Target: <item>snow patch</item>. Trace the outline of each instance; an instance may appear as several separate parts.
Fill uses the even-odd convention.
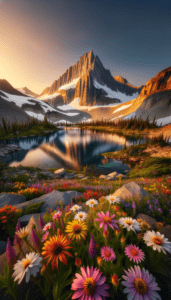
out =
[[[41,121],[43,121],[45,116],[43,114],[39,114],[29,111],[25,111],[26,113],[32,117],[33,117]]]
[[[71,88],[75,88],[75,87],[77,83],[80,78],[81,77],[77,78],[67,84],[64,85],[59,88],[59,92],[61,90],[66,90]]]
[[[94,84],[95,88],[99,89],[103,89],[108,95],[104,97],[112,98],[116,98],[122,101],[123,102],[127,102],[136,98],[139,94],[138,92],[135,93],[131,96],[129,96],[125,94],[118,91],[114,91],[107,86],[106,85],[104,86],[100,84],[95,80],[94,79]]]
[[[56,92],[58,93],[56,93],[49,95],[48,94],[42,95],[43,96],[36,98],[42,100],[48,99],[52,99],[60,95],[60,93]]]
[[[124,105],[120,107],[114,111],[112,112],[115,113],[126,108],[127,108],[132,105],[132,103],[130,104]]]
[[[157,125],[161,125],[162,122],[162,126],[165,125],[169,124],[170,122],[171,124],[171,116],[163,118],[161,118],[156,120]]]
[[[112,119],[109,120],[112,121],[116,119],[120,118],[124,115],[119,115],[121,116],[118,116]]]

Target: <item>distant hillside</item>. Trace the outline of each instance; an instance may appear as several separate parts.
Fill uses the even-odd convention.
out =
[[[22,93],[28,96],[36,98],[37,96],[38,98],[38,94],[35,93],[30,90],[26,87],[22,87],[24,88],[18,88],[17,90]]]

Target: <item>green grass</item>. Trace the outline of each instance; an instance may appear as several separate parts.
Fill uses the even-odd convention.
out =
[[[134,168],[127,173],[129,177],[135,178],[140,177],[146,177],[150,178],[155,177],[159,177],[163,175],[171,174],[171,158],[150,157],[149,157],[144,161],[139,164],[136,164]]]

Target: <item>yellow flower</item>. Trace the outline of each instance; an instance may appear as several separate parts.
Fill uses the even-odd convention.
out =
[[[143,220],[144,219],[137,219],[137,222],[141,223]]]
[[[143,231],[147,231],[150,227],[150,226],[147,222],[143,221],[142,223],[141,221],[141,225],[140,223],[142,230]]]
[[[23,227],[25,228],[22,228],[16,232],[16,233],[20,239],[23,239],[27,237],[29,233],[28,227]]]
[[[66,229],[65,231],[68,235],[70,239],[72,239],[76,238],[76,241],[81,239],[82,236],[85,240],[85,236],[87,233],[88,227],[86,223],[83,221],[73,220],[73,221],[68,223],[68,225],[66,225]]]
[[[97,263],[100,267],[101,266],[103,259],[100,257],[95,258],[97,259]]]
[[[157,222],[156,227],[158,231],[163,227],[163,223],[159,222]]]

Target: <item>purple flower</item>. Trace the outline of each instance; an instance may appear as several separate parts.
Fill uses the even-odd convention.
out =
[[[136,205],[134,201],[133,200],[132,207],[134,210],[136,207]]]
[[[9,236],[7,240],[6,253],[6,258],[9,265],[13,264],[11,265],[15,264],[15,263],[17,259],[17,257],[15,251],[11,245],[10,239]]]
[[[160,208],[156,209],[161,213],[163,213],[162,209]]]
[[[17,246],[21,247],[21,240],[15,232],[14,240],[14,245],[19,245]],[[15,231],[16,232],[20,230],[21,228],[21,224],[19,218],[18,220]]]
[[[149,208],[152,212],[153,210],[152,205],[150,203]]]
[[[42,230],[45,225],[45,223],[43,219],[39,213],[39,223],[41,230]]]
[[[148,199],[147,201],[148,205],[150,203]]]
[[[169,211],[169,214],[171,214],[171,208]]]
[[[54,222],[52,222],[52,228],[54,232],[56,230],[56,226]]]
[[[39,238],[33,228],[31,231],[31,235],[34,247],[38,250],[40,246],[40,242]]]
[[[91,236],[89,246],[88,252],[89,256],[93,259],[97,256],[97,251],[96,246],[93,235],[91,233]]]

